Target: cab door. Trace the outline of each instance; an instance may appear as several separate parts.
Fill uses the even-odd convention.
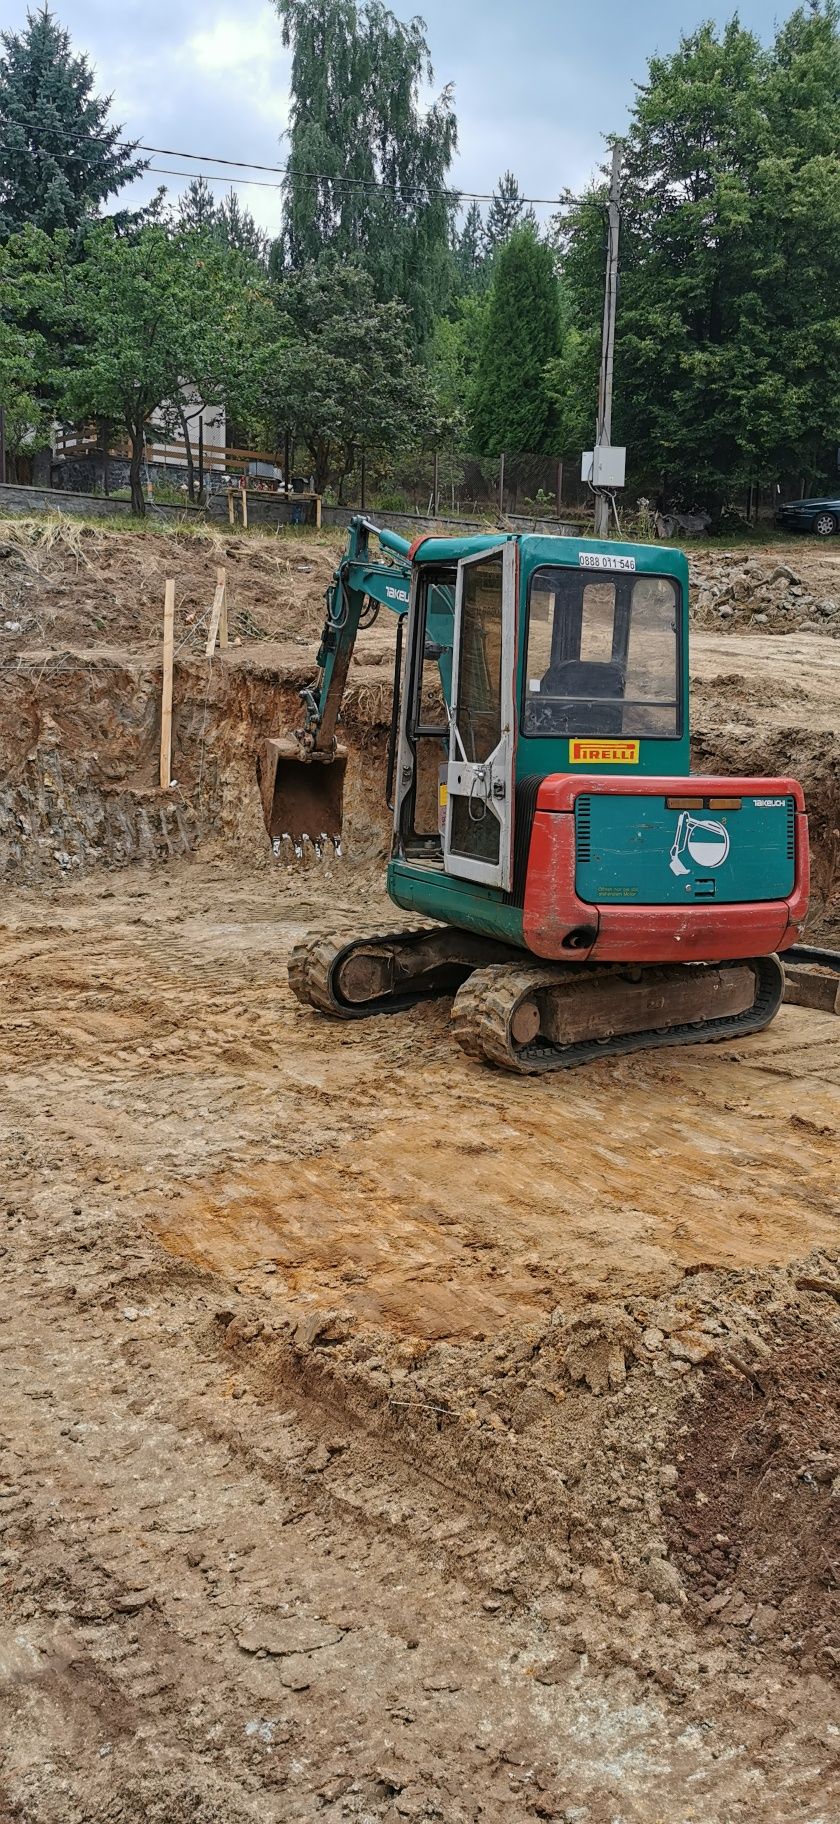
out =
[[[509,891],[512,881],[514,789],[515,665],[517,547],[513,540],[459,562],[455,610],[453,680],[443,863],[448,874]]]

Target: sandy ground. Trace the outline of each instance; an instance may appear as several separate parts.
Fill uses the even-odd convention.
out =
[[[840,1024],[789,1006],[769,1031],[739,1045],[637,1056],[536,1083],[474,1067],[451,1045],[445,1002],[377,1022],[335,1027],[296,1005],[285,982],[290,945],[309,931],[393,926],[380,886],[385,829],[380,798],[394,630],[379,623],[365,636],[348,701],[350,861],[297,872],[271,864],[258,813],[256,753],[295,712],[334,556],[332,543],[25,533],[16,525],[0,550],[0,747],[0,945],[5,990],[0,1007],[0,1824],[286,1824],[286,1820],[563,1820],[576,1824],[830,1824],[840,1802],[840,1430],[836,1394],[840,1363]],[[839,645],[792,623],[784,632],[698,628],[692,643],[695,764],[732,771],[793,771],[807,783],[815,840],[814,930],[840,943]],[[172,792],[157,790],[160,599],[171,571],[179,577]],[[201,635],[219,561],[229,566],[233,648],[207,665]],[[815,589],[833,553],[796,543]]]
[[[837,1345],[836,1238],[840,1048],[832,1019],[786,1007],[772,1031],[739,1047],[655,1055],[532,1086],[470,1066],[448,1041],[446,1004],[349,1030],[324,1023],[292,1002],[283,967],[291,940],[323,919],[326,899],[350,926],[382,909],[350,869],[299,879],[187,862],[43,894],[13,893],[4,907],[3,1276],[3,1440],[0,1815],[19,1820],[447,1819],[829,1820],[840,1796],[832,1649],[788,1629],[779,1590],[759,1626],[722,1627],[691,1605],[667,1544],[666,1492],[685,1493],[704,1382],[715,1365],[754,1399],[778,1310]],[[805,1489],[810,1527],[831,1491]]]

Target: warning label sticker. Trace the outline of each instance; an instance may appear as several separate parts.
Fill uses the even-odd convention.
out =
[[[588,765],[638,765],[639,759],[640,741],[620,740],[575,739],[570,741],[569,750],[569,759],[571,764]]]

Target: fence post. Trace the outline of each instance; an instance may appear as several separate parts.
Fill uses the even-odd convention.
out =
[[[366,508],[366,464],[365,451],[362,450],[361,455],[360,478],[360,507],[363,512]]]
[[[503,451],[500,456],[499,483],[499,511],[500,517],[503,517],[505,512],[504,498],[505,488],[505,454]]]
[[[561,515],[563,483],[563,459],[557,461],[556,480],[556,510],[558,519]]]
[[[439,458],[437,449],[434,454],[433,479],[433,517],[437,518],[439,510]]]
[[[204,419],[202,414],[199,419],[198,460],[198,477],[199,501],[202,500],[204,492]]]
[[[288,497],[290,489],[290,470],[291,462],[290,439],[290,429],[286,426],[284,438],[284,482],[285,492]]]

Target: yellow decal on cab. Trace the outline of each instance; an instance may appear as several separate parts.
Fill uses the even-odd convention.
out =
[[[576,739],[569,742],[569,759],[571,764],[590,765],[635,765],[639,764],[640,746],[639,740],[600,740],[592,739],[584,740]]]

